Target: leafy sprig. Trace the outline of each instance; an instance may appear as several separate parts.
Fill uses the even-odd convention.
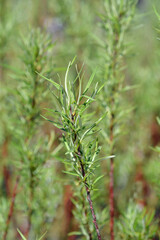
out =
[[[91,139],[92,134],[94,134],[96,130],[98,125],[103,119],[106,115],[106,113],[96,121],[90,125],[86,111],[89,107],[95,100],[95,96],[98,94],[102,87],[98,87],[98,82],[92,90],[90,89],[92,83],[94,78],[95,71],[91,76],[86,87],[82,91],[82,80],[79,74],[72,82],[69,77],[69,69],[73,66],[74,60],[69,63],[65,76],[64,85],[63,85],[45,77],[44,78],[50,82],[56,89],[56,97],[54,93],[54,95],[57,101],[59,106],[59,110],[46,109],[53,118],[51,119],[43,116],[43,118],[47,120],[62,131],[63,135],[62,136],[63,142],[66,148],[66,155],[69,157],[63,161],[70,167],[65,171],[65,173],[73,176],[78,178],[80,182],[86,189],[87,197],[90,207],[93,219],[94,224],[97,232],[98,239],[102,239],[101,238],[90,194],[93,187],[96,183],[103,176],[96,176],[96,169],[98,165],[96,158],[99,153],[100,149],[97,138],[95,139]],[[91,94],[88,96],[86,95],[89,91],[91,90]],[[76,91],[77,81],[79,81],[78,85],[78,89]]]

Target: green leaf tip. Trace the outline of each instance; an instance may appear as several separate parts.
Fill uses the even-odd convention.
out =
[[[44,76],[36,71],[35,71],[39,76],[46,80],[50,82],[59,90],[61,90],[61,86],[59,84],[52,80]]]

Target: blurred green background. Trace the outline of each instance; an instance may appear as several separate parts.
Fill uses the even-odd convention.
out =
[[[21,84],[21,80],[16,77],[20,68],[24,71],[23,53],[23,46],[21,46],[21,39],[27,39],[33,28],[38,28],[45,34],[49,34],[54,44],[54,48],[50,55],[50,66],[51,76],[57,78],[57,72],[63,80],[68,62],[77,56],[77,66],[79,70],[84,62],[85,75],[84,85],[93,70],[99,67],[94,81],[100,81],[101,76],[100,72],[102,60],[99,55],[101,50],[96,41],[96,37],[103,39],[104,35],[101,28],[99,14],[103,12],[103,1],[89,0],[18,0],[0,0],[0,77],[0,155],[1,159],[0,170],[0,232],[3,233],[15,180],[17,173],[17,166],[20,156],[15,146],[14,134],[19,125],[15,115],[16,99],[13,93]],[[124,40],[126,44],[127,53],[123,60],[126,67],[123,71],[125,86],[135,86],[134,88],[121,94],[122,99],[121,103],[124,108],[128,107],[132,109],[126,114],[124,133],[117,142],[118,157],[115,163],[115,200],[116,214],[116,223],[127,210],[129,204],[133,202],[141,208],[146,207],[147,211],[155,210],[154,219],[159,222],[160,212],[159,196],[160,191],[159,184],[160,169],[159,154],[152,149],[160,144],[160,128],[156,119],[160,114],[160,104],[159,100],[160,92],[160,43],[159,39],[160,35],[159,29],[160,23],[153,8],[160,9],[159,1],[140,0],[137,5],[135,15],[128,30],[125,35]],[[44,239],[58,240],[69,239],[87,239],[74,236],[68,236],[68,232],[78,231],[78,224],[72,213],[74,206],[71,200],[74,194],[71,185],[71,180],[61,171],[65,168],[58,158],[64,157],[64,150],[59,139],[61,135],[53,126],[40,119],[39,131],[43,138],[53,138],[52,152],[57,151],[57,158],[51,157],[45,165],[45,170],[38,183],[42,189],[37,198],[42,200],[38,203],[42,210],[38,210],[34,217],[34,223],[33,232],[30,239],[40,236],[47,230],[47,234]],[[17,233],[18,227],[24,235],[27,227],[25,197],[23,180],[17,195],[14,212],[8,234],[8,240],[21,239]],[[108,220],[110,216],[107,212],[108,206],[108,183],[109,167],[102,163],[100,170],[105,176],[105,180],[97,184],[99,191],[99,201],[97,207],[100,217],[106,219],[102,232],[105,240],[109,234]],[[53,101],[48,85],[44,83],[43,88],[47,93],[40,103],[40,108],[51,106]],[[94,104],[93,110],[99,115],[98,105]],[[76,72],[73,68],[70,74],[75,77]],[[105,148],[101,139],[102,155]],[[121,239],[117,235],[116,239]],[[160,239],[156,237],[151,239]]]

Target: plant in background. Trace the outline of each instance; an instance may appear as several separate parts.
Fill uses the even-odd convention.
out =
[[[130,202],[130,203],[126,212],[122,214],[121,218],[118,224],[119,226],[119,235],[120,239],[127,240],[133,239],[136,240],[152,240],[155,235],[157,231],[157,225],[155,221],[154,220],[154,211],[147,212],[147,210],[145,209],[140,209],[137,205]]]
[[[10,141],[10,139],[9,124],[5,124],[8,122],[8,116],[10,111],[7,97],[9,94],[8,88],[8,83],[7,79],[8,75],[7,69],[5,68],[6,64],[9,64],[12,60],[14,54],[14,50],[12,46],[14,45],[14,35],[17,31],[16,24],[17,19],[14,16],[15,11],[11,11],[11,10],[13,6],[13,1],[8,0],[4,1],[5,0],[0,0],[0,6],[1,4],[0,13],[0,19],[1,17],[0,26],[0,87],[1,85],[0,94],[0,99],[1,103],[0,110],[1,117],[0,128],[0,143],[1,153],[0,151],[2,165],[3,169],[0,169],[1,172],[2,170],[2,177],[5,185],[7,185],[6,182],[5,174],[9,173],[9,167],[10,163],[7,162],[7,158],[9,154],[8,146]],[[4,191],[6,191],[6,198],[10,197],[9,196],[9,189],[5,189],[8,187],[4,186]],[[12,83],[10,83],[11,87]]]
[[[56,57],[56,61],[59,66],[68,64],[69,60],[73,58],[76,54],[78,59],[77,68],[78,72],[80,72],[80,76],[83,75],[84,68],[87,76],[88,73],[88,77],[91,73],[89,67],[85,68],[85,65],[82,69],[83,62],[87,62],[87,66],[90,64],[89,59],[93,58],[95,54],[95,49],[91,36],[91,32],[93,32],[95,18],[96,16],[94,11],[97,1],[92,0],[87,1],[67,0],[59,1],[56,0],[52,1],[48,1],[49,14],[46,20],[46,26],[48,22],[48,29],[53,35],[53,37],[57,39],[58,44],[56,44],[56,47],[58,54]],[[63,215],[66,222],[64,230],[62,233],[65,236],[69,232],[75,231],[74,226],[75,221],[73,213],[70,218],[71,219],[67,219],[67,215]],[[86,199],[80,195],[85,195],[84,191],[81,193],[70,185],[70,190],[73,196],[79,194],[79,199]],[[73,211],[74,206],[71,201],[69,198],[71,208],[64,209],[66,214]],[[74,67],[70,72],[71,76],[73,73],[73,79],[76,75],[76,71]],[[64,193],[65,200],[69,192],[65,190]],[[84,222],[86,222],[86,215],[84,212]],[[50,18],[52,14],[55,17]],[[85,206],[86,202],[81,205]],[[82,218],[82,214],[80,214],[80,218]],[[92,50],[94,46],[94,51]],[[76,84],[78,85],[78,81]],[[84,83],[85,85],[85,78]]]
[[[159,114],[159,42],[154,35],[155,31],[153,25],[158,27],[156,14],[159,18],[158,2],[154,14],[152,5],[149,0],[139,1],[136,9],[137,13],[133,27],[129,27],[135,11],[136,0],[81,0],[37,0],[33,1],[5,0],[0,0],[1,9],[0,36],[0,76],[1,80],[0,98],[1,102],[0,147],[1,164],[0,169],[0,232],[1,238],[6,240],[19,239],[27,240],[42,239],[73,240],[77,239],[90,240],[101,239],[148,240],[159,239],[159,230],[160,208],[159,204],[160,194],[159,188],[160,162],[158,158],[160,138],[160,128],[154,119]],[[52,39],[58,39],[54,52],[54,62],[59,68],[67,63],[73,56],[77,54],[79,61],[76,68],[71,68],[71,62],[66,73],[62,73],[61,79],[66,81],[52,81],[52,73],[56,71],[52,61]],[[26,34],[21,43],[23,54],[18,62],[19,49],[16,44],[19,34],[27,24],[34,26],[46,27],[51,36],[36,30],[29,30],[28,38]],[[90,70],[94,68],[99,65],[99,83],[104,86],[99,92],[98,87],[92,88],[93,74],[88,82]],[[102,138],[97,140],[99,116],[107,111],[108,115],[100,124]],[[124,42],[133,42],[133,57],[125,57],[129,47]],[[51,101],[51,94],[44,90],[48,88],[45,78],[52,83],[54,101]],[[44,109],[47,105],[48,109],[46,118],[54,125],[48,124],[40,115],[44,115]],[[126,85],[138,84],[139,88],[127,93],[132,88]],[[101,22],[96,15],[101,11]],[[130,102],[135,108],[127,109]],[[87,62],[88,67],[83,67],[83,61]],[[64,152],[62,146],[66,146],[66,156]],[[111,157],[102,159],[103,154]],[[93,34],[98,44],[94,44]],[[101,27],[96,28],[97,21]],[[110,227],[107,223],[110,216]],[[130,117],[126,116],[130,111]],[[134,201],[128,200],[134,197]],[[152,146],[153,150],[147,146]],[[99,145],[103,146],[102,150]]]
[[[97,221],[96,216],[91,197],[91,193],[94,189],[94,184],[103,176],[96,176],[96,169],[99,164],[97,157],[100,150],[97,139],[92,136],[95,132],[97,126],[106,114],[91,125],[89,120],[93,113],[84,113],[89,107],[91,103],[95,101],[95,97],[99,92],[101,88],[98,88],[98,84],[96,84],[95,88],[92,92],[91,96],[87,96],[86,93],[90,90],[93,79],[95,73],[92,74],[84,90],[82,90],[82,82],[79,72],[77,72],[77,76],[72,82],[69,78],[68,74],[71,67],[74,61],[69,63],[65,76],[64,87],[61,82],[59,83],[45,77],[44,78],[53,84],[56,89],[56,92],[53,92],[59,106],[57,110],[51,109],[47,109],[49,113],[53,115],[53,120],[43,117],[63,132],[62,139],[67,151],[63,161],[66,166],[66,170],[65,173],[69,174],[71,177],[74,176],[74,183],[78,181],[80,189],[84,188],[86,192],[85,200],[87,198],[96,232],[97,234],[97,239],[101,239],[101,235]],[[79,79],[79,86],[78,93],[75,89],[75,84]],[[87,239],[92,239],[90,230],[87,235]],[[75,204],[78,205],[80,204],[80,199],[78,198]],[[83,229],[81,228],[83,234]]]
[[[8,75],[7,69],[4,67],[11,62],[14,54],[14,48],[12,47],[14,44],[14,35],[17,31],[16,25],[17,19],[14,15],[15,11],[13,9],[13,1],[8,0],[4,1],[5,0],[0,0],[0,6],[1,4],[0,13],[0,19],[1,17],[0,26],[0,89],[0,99],[1,103],[0,110],[1,119],[0,126],[0,154],[1,160],[0,173],[1,171],[0,180],[1,189],[0,194],[1,207],[0,216],[0,229],[1,235],[6,228],[6,223],[4,217],[9,209],[9,205],[11,196],[11,190],[12,186],[11,181],[11,174],[12,164],[9,160],[10,151],[9,147],[11,138],[11,134],[9,129],[11,125],[11,121],[8,121],[8,115],[10,115],[10,110],[8,94],[9,96],[9,88],[7,79]],[[10,207],[10,213],[8,216],[8,222],[10,221],[10,217],[12,210]],[[12,202],[14,202],[15,189],[13,191]],[[14,86],[10,81],[9,86]]]
[[[50,171],[54,171],[52,162],[50,162],[52,146],[53,145],[54,135],[46,136],[43,131],[41,118],[40,115],[42,106],[41,105],[47,95],[47,91],[44,92],[43,85],[44,81],[36,72],[49,75],[51,70],[52,62],[51,56],[53,47],[53,44],[49,35],[41,33],[39,29],[35,30],[32,30],[27,38],[23,38],[21,45],[23,52],[21,59],[24,64],[24,70],[15,69],[15,77],[17,81],[17,86],[14,92],[12,103],[13,109],[16,109],[16,113],[14,117],[15,121],[11,130],[14,133],[12,138],[14,148],[17,149],[15,164],[15,175],[17,175],[17,180],[15,186],[19,185],[19,191],[22,186],[23,190],[20,191],[17,196],[16,203],[15,202],[16,189],[14,190],[8,215],[6,219],[6,226],[4,232],[4,240],[6,239],[11,219],[13,216],[13,208],[15,204],[16,212],[20,212],[18,217],[22,217],[24,213],[27,218],[27,229],[24,230],[26,237],[34,236],[34,233],[38,234],[53,220],[56,202],[59,197],[54,198],[52,193],[58,189],[58,184],[56,188],[53,184],[54,175],[49,173]],[[47,163],[50,167],[48,170]]]
[[[80,70],[82,65],[83,65],[83,61],[87,61],[88,65],[88,60],[94,55],[95,51],[92,51],[93,45],[91,39],[91,32],[93,32],[94,26],[94,20],[95,16],[94,11],[96,7],[97,1],[91,0],[87,1],[67,0],[59,1],[55,0],[49,2],[50,12],[55,12],[57,18],[53,20],[57,20],[61,23],[61,26],[63,33],[60,40],[66,43],[64,44],[60,44],[59,48],[60,58],[61,62],[63,56],[63,65],[66,60],[68,64],[68,59],[73,58],[76,54],[80,62],[77,63],[78,67],[78,70]],[[54,21],[53,22],[52,29],[54,26]],[[74,44],[69,44],[72,42]],[[81,21],[78,20],[81,19]]]
[[[102,61],[101,63],[102,72],[102,76],[104,87],[100,96],[99,102],[101,109],[108,110],[108,118],[105,123],[102,131],[103,137],[103,142],[105,139],[107,154],[111,155],[116,155],[117,150],[116,145],[118,138],[122,135],[124,131],[122,121],[122,115],[126,112],[121,109],[122,96],[121,98],[121,92],[125,91],[124,82],[124,75],[122,71],[124,69],[123,62],[123,57],[127,51],[124,41],[124,36],[134,15],[136,1],[128,0],[112,1],[108,0],[104,0],[104,13],[100,15],[102,22],[102,27],[104,36],[104,40],[98,39],[96,38],[99,44],[102,48],[101,57]],[[109,194],[110,216],[110,239],[114,240],[114,217],[115,213],[114,200],[114,158],[110,158],[109,185]]]
[[[152,188],[153,196],[155,195],[157,199],[156,205],[154,206],[155,208],[155,212],[154,217],[156,220],[158,225],[154,224],[158,229],[160,223],[159,216],[159,209],[160,191],[160,184],[159,180],[160,170],[160,163],[159,158],[156,158],[158,157],[154,155],[154,156],[153,160],[148,163],[145,167],[144,172],[147,179],[150,183]],[[155,146],[155,147],[151,149],[160,156],[160,148],[159,146]],[[159,237],[160,236],[160,232],[158,231],[156,231],[157,237]],[[160,121],[159,117],[157,117],[157,121],[160,126]],[[155,237],[155,234],[154,235]]]
[[[15,24],[15,20],[11,12],[12,7],[12,3],[10,1],[6,0],[7,1],[1,0],[0,1],[1,8],[0,11],[0,15],[1,19],[0,26],[0,50],[1,48],[0,55],[0,60],[1,64],[0,69],[0,80],[2,81],[1,85],[4,82],[5,78],[4,72],[5,70],[3,64],[7,64],[6,63],[8,60],[9,56],[7,56],[8,54],[8,48],[10,48],[11,40],[11,39],[13,36],[14,31],[16,31]]]

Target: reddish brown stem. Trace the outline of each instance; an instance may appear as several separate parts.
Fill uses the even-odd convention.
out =
[[[9,140],[7,136],[2,146],[2,157],[5,158],[8,156],[8,144]]]
[[[87,226],[87,231],[89,235],[89,240],[93,240],[92,236],[92,232],[90,230],[88,220],[86,224]],[[88,212],[88,211],[85,207],[85,199],[83,194],[82,193],[83,203],[83,209],[85,209],[85,214],[87,220]]]
[[[30,202],[28,208],[29,206],[28,219],[28,226],[25,236],[28,240],[28,238],[30,233],[32,222],[32,215],[33,213],[32,204],[34,197],[34,183],[33,178],[34,178],[32,169],[31,170],[30,188]]]
[[[10,184],[11,177],[11,173],[8,167],[6,166],[4,166],[3,171],[4,185],[6,196],[8,199],[11,195]]]
[[[110,239],[113,240],[114,240],[114,162],[113,158],[111,158],[110,163],[110,178],[109,191],[109,195],[110,211]]]
[[[9,212],[7,218],[6,224],[6,228],[3,236],[3,240],[6,240],[8,232],[10,222],[13,215],[14,208],[16,195],[17,195],[17,190],[19,182],[19,178],[20,180],[19,176],[17,176],[15,185],[13,191],[11,199],[11,202]]]
[[[96,217],[94,210],[93,205],[91,198],[90,191],[87,185],[87,180],[85,180],[85,186],[87,194],[87,199],[89,203],[90,208],[92,215],[93,221],[97,234],[98,240],[101,240],[101,236],[98,225]],[[78,152],[80,164],[81,166],[81,171],[84,178],[85,176],[85,172],[83,164],[80,157],[81,155],[80,151]]]
[[[110,177],[109,184],[109,197],[110,213],[110,240],[114,240],[114,160],[112,157],[110,160],[110,166],[109,179]],[[111,150],[111,155],[113,155],[113,148],[114,132],[114,114],[112,113],[111,117],[110,130],[110,134]],[[114,100],[112,100],[112,104],[114,104]]]
[[[93,221],[97,234],[98,240],[101,240],[101,236],[98,225],[95,213],[93,206],[93,204],[91,198],[90,191],[88,187],[87,181],[87,177],[84,182],[87,194],[87,199],[89,203],[90,208],[92,215]],[[76,156],[74,157],[78,156],[79,161],[81,169],[82,176],[85,177],[85,175],[86,175],[84,166],[82,160],[81,150],[81,146],[79,144],[78,151],[77,153],[76,151]],[[70,110],[72,118],[72,121],[74,121],[74,117],[72,113],[71,108]],[[76,133],[74,136],[73,142],[75,142],[75,141],[77,137]]]
[[[87,199],[89,203],[90,207],[90,208],[92,215],[94,225],[96,229],[98,240],[101,240],[101,236],[97,222],[96,216],[94,210],[93,205],[90,194],[90,191],[86,185]]]

